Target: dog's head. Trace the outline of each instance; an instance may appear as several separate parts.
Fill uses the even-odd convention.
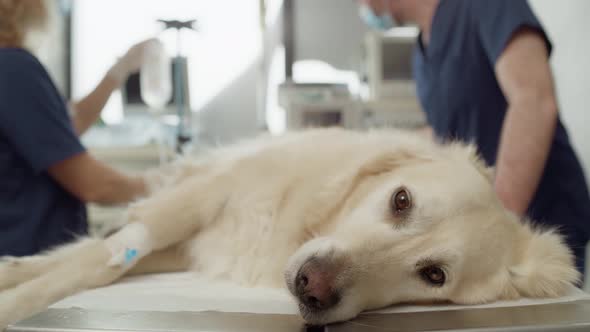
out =
[[[579,277],[573,265],[573,257],[559,235],[551,231],[539,231],[522,222],[503,207],[493,190],[491,173],[477,157],[472,148],[459,145],[437,147],[423,147],[413,151],[395,151],[373,154],[347,174],[334,174],[330,188],[317,194],[318,204],[333,207],[335,226],[322,237],[307,242],[290,258],[285,274],[287,286],[297,300],[304,319],[313,324],[322,324],[351,319],[362,311],[379,308],[397,303],[446,302],[470,304],[529,296],[534,297],[557,296],[564,293]]]

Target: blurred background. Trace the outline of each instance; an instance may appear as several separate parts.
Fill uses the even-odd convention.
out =
[[[330,0],[249,0],[235,1],[153,0],[99,1],[55,0],[59,13],[55,18],[51,39],[44,42],[40,54],[63,94],[71,98],[79,98],[91,90],[116,58],[122,55],[129,45],[147,38],[156,37],[162,41],[171,57],[177,53],[177,31],[164,29],[158,19],[181,20],[196,20],[196,30],[182,30],[181,53],[189,61],[187,67],[194,144],[225,143],[263,131],[282,132],[288,127],[300,127],[305,125],[347,121],[345,126],[362,127],[381,125],[417,126],[423,119],[414,92],[411,71],[411,57],[416,31],[412,28],[397,28],[385,34],[369,31],[358,17],[358,4],[354,1]],[[583,0],[569,0],[567,7],[550,0],[530,0],[531,4],[548,31],[555,46],[552,60],[563,118],[573,137],[574,144],[587,170],[590,164],[590,133],[585,127],[588,98],[587,88],[590,84],[589,43],[581,43],[590,27],[584,13],[590,12],[590,2]],[[136,96],[137,90],[130,83],[122,93],[113,94],[98,126],[117,128],[127,123],[131,128],[141,115],[150,115],[149,108]],[[85,139],[88,146],[121,148],[126,145],[138,147],[151,141],[140,142],[142,138],[132,135],[109,142],[97,132],[90,132]],[[158,120],[173,126],[175,119],[159,112]],[[176,114],[171,104],[170,115]],[[357,113],[344,117],[343,113]]]

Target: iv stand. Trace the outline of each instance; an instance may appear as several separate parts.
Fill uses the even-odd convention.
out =
[[[183,21],[173,20],[157,20],[165,25],[165,30],[174,28],[177,32],[177,53],[174,59],[174,74],[175,97],[178,119],[178,123],[176,145],[176,151],[179,155],[185,152],[186,147],[192,140],[192,112],[190,106],[190,94],[188,82],[188,63],[187,58],[181,55],[181,29],[197,30],[194,26],[196,20]]]

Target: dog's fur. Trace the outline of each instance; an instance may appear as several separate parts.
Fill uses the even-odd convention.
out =
[[[65,297],[82,290],[109,284],[126,274],[163,272],[193,269],[213,277],[226,278],[251,286],[287,287],[296,297],[304,319],[315,325],[351,319],[362,311],[404,302],[445,301],[468,304],[523,297],[554,297],[562,295],[579,277],[573,265],[573,256],[555,231],[534,229],[503,208],[493,191],[491,171],[477,158],[473,148],[457,144],[441,145],[411,133],[395,131],[354,132],[331,129],[293,133],[277,138],[260,138],[217,150],[200,159],[184,159],[149,174],[152,195],[128,207],[127,221],[146,225],[156,250],[130,270],[106,266],[111,256],[102,239],[85,239],[40,256],[4,259],[0,268],[0,327],[26,317]],[[299,282],[302,269],[312,274],[315,291],[328,296],[331,305],[313,307],[305,302]],[[401,214],[392,209],[391,197],[400,188],[406,188],[412,199],[411,208]],[[447,276],[443,285],[434,284],[426,279],[423,272],[425,266],[435,266]]]

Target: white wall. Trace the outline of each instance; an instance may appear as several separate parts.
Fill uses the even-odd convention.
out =
[[[65,95],[67,83],[66,74],[66,54],[67,50],[66,45],[66,34],[64,17],[60,14],[57,1],[48,1],[49,21],[47,29],[40,32],[31,34],[28,38],[31,38],[29,42],[34,45],[32,50],[46,68],[57,87],[60,92]]]
[[[571,138],[583,165],[588,179],[590,175],[590,57],[590,44],[588,34],[590,30],[590,22],[587,18],[590,13],[590,0],[569,0],[565,1],[547,0],[529,0],[537,14],[542,21],[553,43],[554,47],[552,62],[558,94],[562,119],[569,132]],[[585,290],[590,291],[590,262],[587,258],[586,271]]]
[[[257,68],[261,51],[258,0],[235,1],[230,6],[226,2],[214,1],[170,0],[105,0],[97,1],[75,0],[73,17],[73,94],[76,99],[89,92],[99,81],[118,56],[122,55],[132,43],[158,35],[172,55],[176,50],[176,35],[170,31],[161,34],[161,24],[156,23],[156,19],[197,19],[199,33],[184,33],[183,49],[190,62],[189,72],[192,108],[197,113],[195,118],[204,121],[198,125],[211,135],[211,139],[224,141],[239,136],[251,134],[256,129],[256,117],[257,73],[253,68]],[[114,95],[103,113],[103,120],[114,124],[122,118],[121,96]]]
[[[324,61],[339,69],[358,69],[362,55],[362,42],[367,29],[359,17],[357,2],[352,0],[295,0],[294,6],[295,14],[296,34],[295,38],[296,44],[295,56],[297,60],[314,59]]]
[[[565,1],[547,0],[529,0],[532,6],[543,23],[554,45],[554,51],[552,57],[552,62],[557,88],[562,118],[569,132],[575,148],[584,166],[587,176],[590,176],[590,35],[590,21],[587,17],[590,13],[590,0],[569,0]]]

